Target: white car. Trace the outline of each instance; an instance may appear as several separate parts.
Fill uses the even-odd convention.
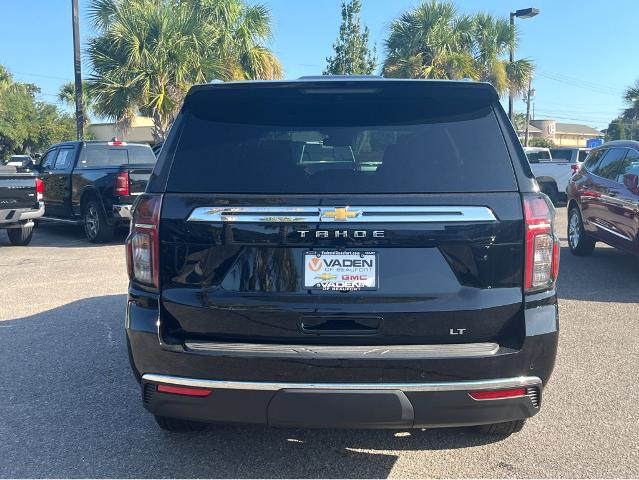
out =
[[[566,190],[569,181],[572,177],[579,169],[581,164],[579,151],[580,149],[553,149],[537,147],[523,147],[534,175],[542,192],[549,196],[554,203],[566,200]],[[559,150],[559,158],[555,158],[552,151]],[[564,150],[571,155],[569,159],[567,154],[563,154]]]

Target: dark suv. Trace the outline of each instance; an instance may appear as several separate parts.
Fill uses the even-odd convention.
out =
[[[568,239],[571,252],[577,255],[587,255],[593,252],[596,241],[602,241],[610,245],[635,254],[639,253],[639,141],[612,141],[592,150],[577,174],[573,176],[567,187],[568,201]]]
[[[510,434],[537,412],[555,361],[558,323],[555,286],[559,249],[553,226],[554,209],[546,196],[539,193],[522,148],[492,86],[483,83],[329,77],[272,82],[243,82],[193,86],[161,152],[146,191],[134,204],[132,229],[127,241],[130,282],[126,321],[132,368],[141,382],[143,403],[163,429],[192,430],[213,422],[243,422],[291,426],[398,428],[434,426],[482,425],[487,433]]]

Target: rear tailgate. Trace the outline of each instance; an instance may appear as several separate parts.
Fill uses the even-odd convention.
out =
[[[0,170],[0,210],[11,209],[30,209],[37,208],[37,200],[35,178],[34,174],[26,173],[5,173]]]
[[[310,96],[307,91],[226,91],[223,96],[193,95],[185,101],[183,127],[163,200],[160,228],[161,288],[161,332],[166,342],[205,341],[304,344],[358,344],[362,345],[492,342],[516,348],[524,335],[522,279],[524,232],[522,206],[510,158],[493,110],[499,108],[497,98],[487,90],[423,84],[403,91],[394,85],[370,89],[375,96],[324,92]],[[349,146],[356,160],[353,169],[327,162],[323,168],[306,169],[300,144],[320,144],[326,149]],[[252,102],[270,106],[256,113]]]

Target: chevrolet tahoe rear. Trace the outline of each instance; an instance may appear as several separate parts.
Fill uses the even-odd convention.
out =
[[[200,429],[207,423],[232,422],[287,426],[383,428],[478,426],[487,433],[510,434],[539,411],[556,356],[558,321],[555,286],[559,257],[552,202],[539,192],[522,148],[492,86],[483,83],[342,78],[327,77],[273,82],[234,82],[192,87],[161,153],[145,193],[135,201],[127,251],[130,280],[126,325],[131,365],[141,384],[143,403],[162,428],[175,431]]]

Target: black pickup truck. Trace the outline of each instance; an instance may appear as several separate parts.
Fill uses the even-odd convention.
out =
[[[30,243],[34,224],[33,220],[42,216],[44,212],[44,205],[42,201],[42,192],[43,184],[34,174],[26,173],[17,173],[15,167],[0,166],[0,229],[6,229],[10,242],[14,245],[26,245]]]
[[[92,141],[81,142],[76,141],[57,144],[51,147],[42,157],[35,168],[44,185],[45,220],[83,224],[88,241],[96,243],[107,242],[112,239],[116,227],[122,223],[128,223],[130,219],[130,207],[136,197],[144,191],[156,159],[152,149],[147,145],[114,141],[110,142]]]

